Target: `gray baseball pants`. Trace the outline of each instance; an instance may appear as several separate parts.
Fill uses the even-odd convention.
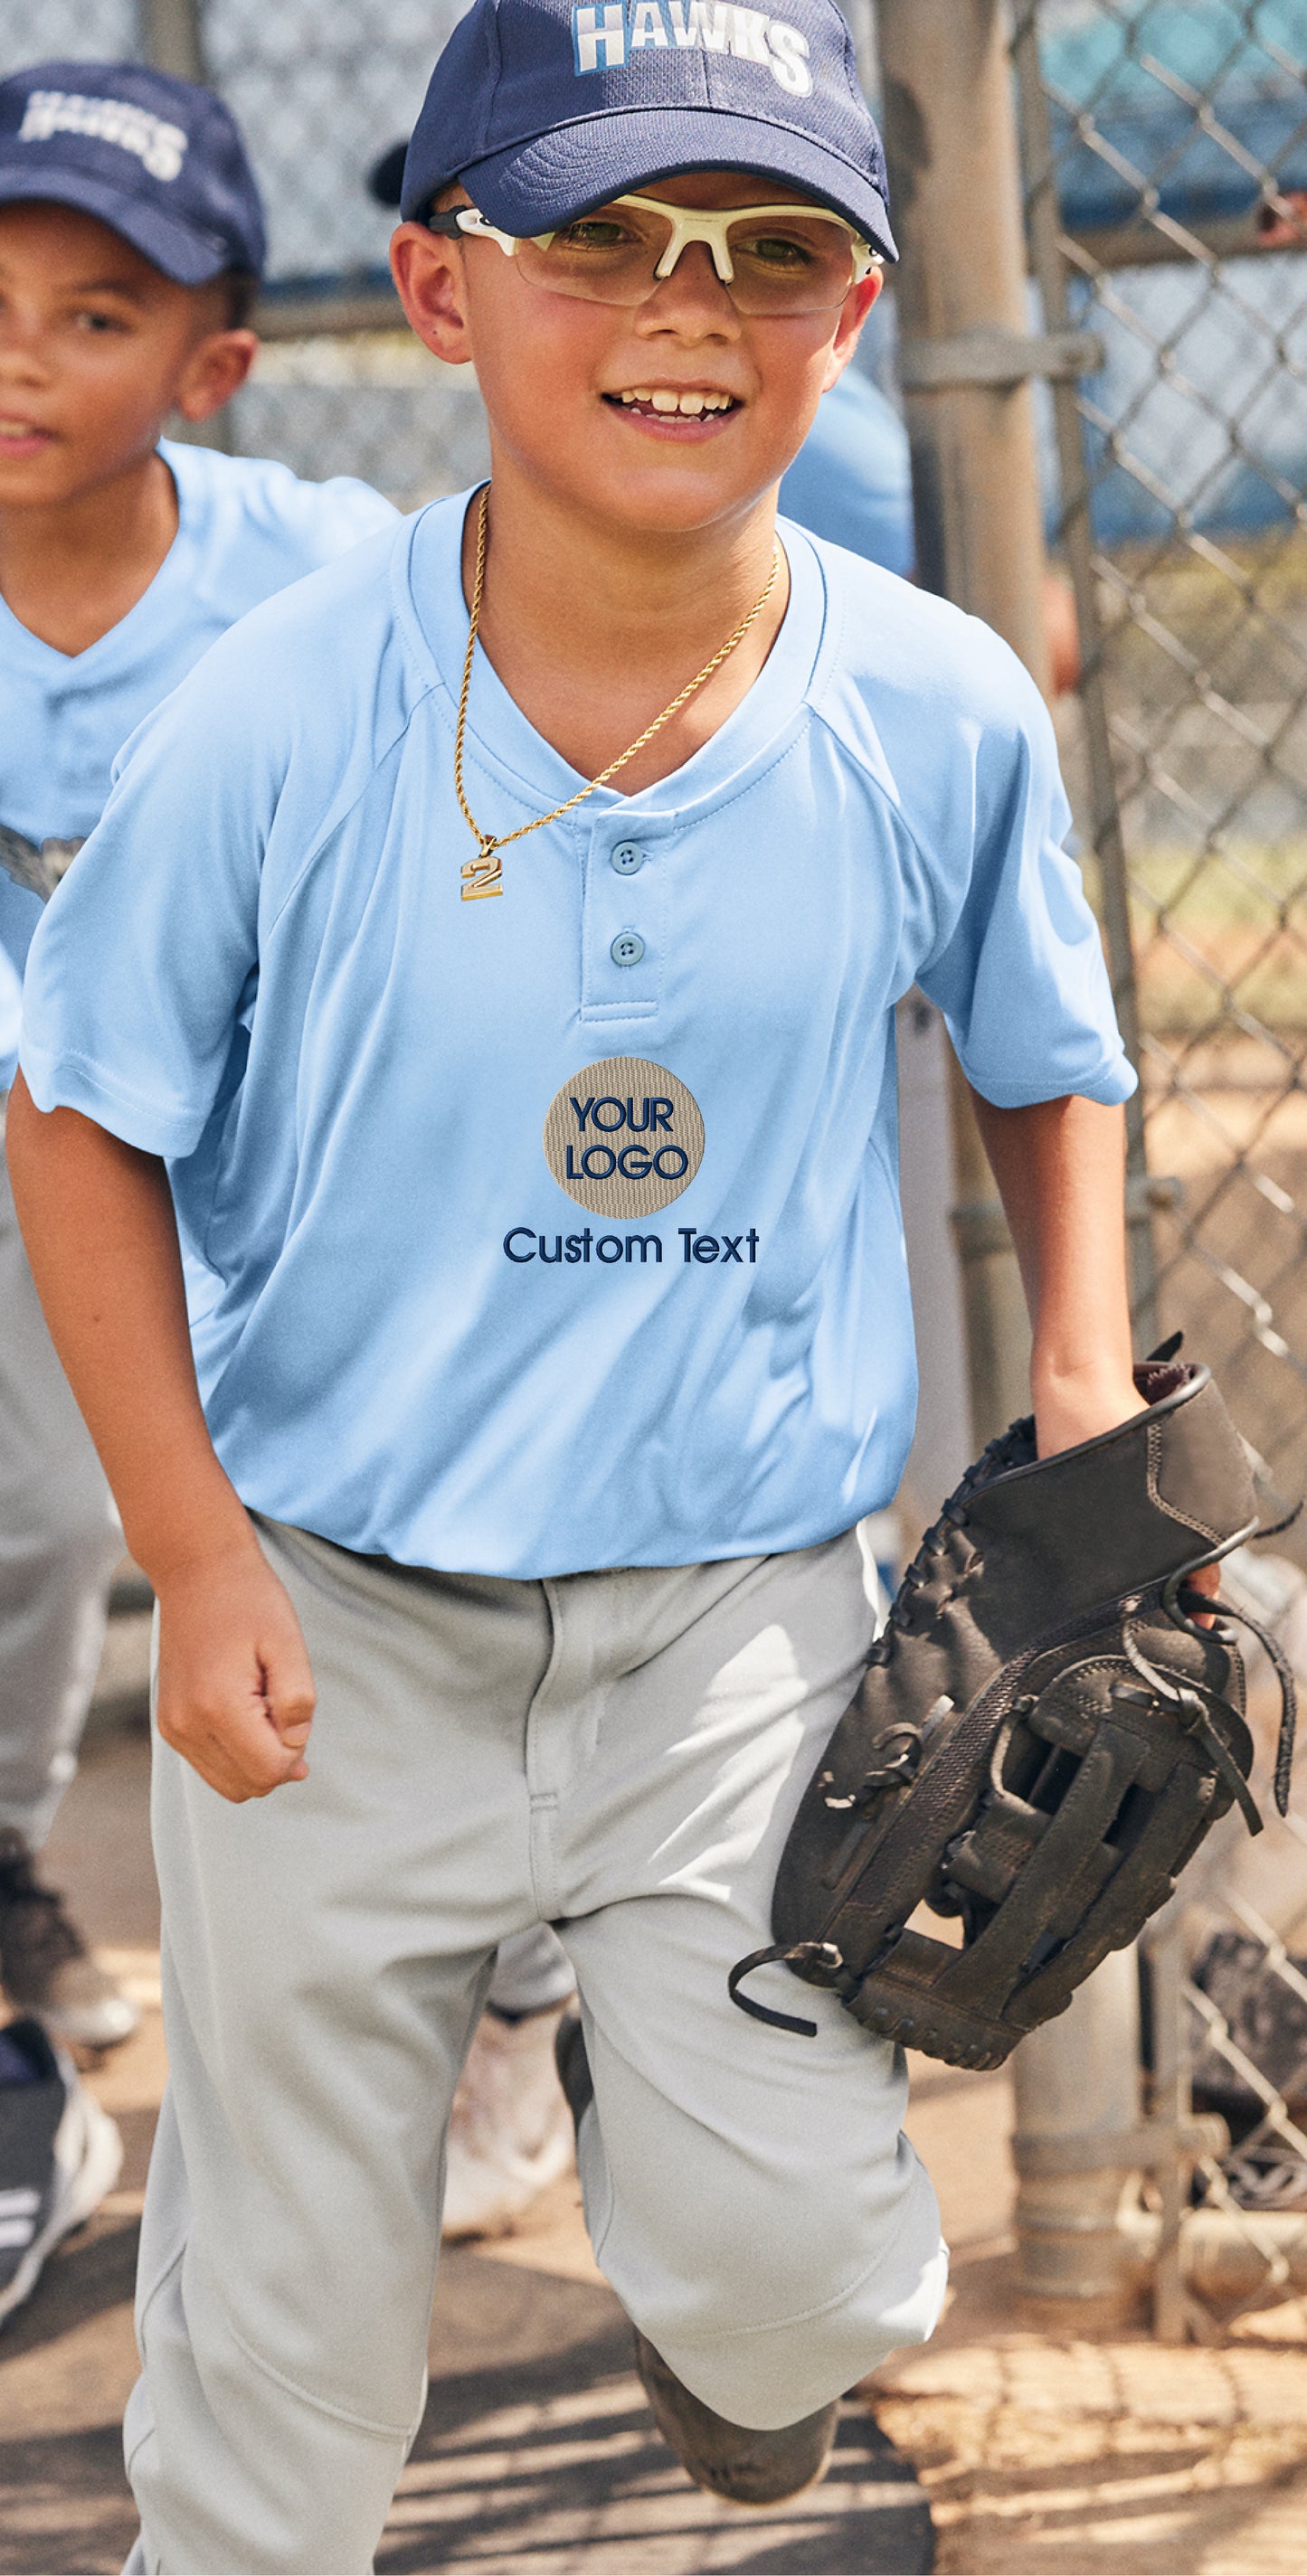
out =
[[[73,1771],[104,1638],[110,1576],[123,1551],[121,1530],[104,1475],[50,1339],[22,1245],[6,1167],[0,1150],[0,1826],[16,1827],[32,1850],[40,1848]],[[0,1095],[0,1146],[3,1138],[3,1099]]]
[[[136,2319],[144,2372],[128,2405],[125,2452],[144,2527],[130,2566],[154,2576],[357,2576],[367,2570],[421,2410],[449,2107],[500,1941],[542,1919],[558,1922],[577,1974],[595,2090],[579,2153],[588,2228],[599,2262],[628,2311],[693,2391],[729,2419],[764,2428],[792,2421],[849,2387],[889,2351],[930,2333],[943,2295],[945,2262],[932,2186],[901,2133],[906,2087],[902,2054],[863,2035],[832,1997],[803,1990],[820,2032],[810,2041],[746,2020],[725,1991],[731,1962],[765,1941],[776,1858],[817,1755],[849,1697],[874,1629],[854,1535],[786,1556],[525,1582],[410,1572],[262,1523],[266,1551],[294,1598],[319,1684],[308,1780],[242,1806],[227,1804],[166,1746],[156,1753],[153,1829],[164,1905],[164,2006],[171,2076],[146,2194]],[[773,1970],[777,2002],[794,2002],[785,1970]]]

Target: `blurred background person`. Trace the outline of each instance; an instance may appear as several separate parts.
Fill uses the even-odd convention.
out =
[[[44,62],[0,82],[0,870],[0,1117],[16,1060],[13,997],[44,897],[101,814],[121,744],[235,617],[396,517],[392,505],[353,479],[309,485],[285,467],[162,438],[170,415],[196,427],[214,416],[245,378],[258,345],[247,321],[266,256],[263,208],[241,137],[227,108],[210,91],[138,66],[77,60]],[[97,1963],[61,1897],[41,1880],[37,1858],[75,1764],[103,1641],[109,1586],[123,1543],[107,1485],[48,1337],[0,1165],[0,1980],[11,2005],[40,2016],[63,2041],[95,2050],[118,2043],[136,2026],[136,2007]]]

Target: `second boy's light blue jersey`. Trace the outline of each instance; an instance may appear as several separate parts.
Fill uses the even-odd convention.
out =
[[[22,1062],[39,1106],[70,1105],[169,1163],[183,1235],[210,1274],[194,1342],[217,1452],[248,1505],[349,1546],[411,1563],[530,1578],[599,1566],[684,1563],[815,1543],[890,1500],[913,1428],[914,1358],[896,1174],[893,1004],[916,981],[942,1008],[970,1080],[1001,1106],[1079,1092],[1114,1103],[1131,1090],[1094,922],[1061,842],[1067,815],[1047,712],[1008,648],[947,604],[784,524],[793,593],[764,671],[726,725],[674,775],[626,800],[610,788],[505,853],[502,896],[461,900],[472,843],[453,793],[454,720],[467,625],[459,565],[463,501],[441,503],[252,614],[135,738],[103,823],[51,904],[32,949]],[[557,805],[581,784],[477,657],[471,694],[466,785],[479,822],[504,833]]]
[[[281,463],[239,458],[184,443],[163,442],[161,449],[177,487],[179,523],[174,543],[151,583],[127,615],[85,651],[68,657],[30,632],[0,600],[0,822],[30,841],[85,838],[95,827],[108,795],[113,760],[127,736],[189,670],[210,644],[247,610],[397,519],[393,506],[356,479],[303,482]],[[20,972],[41,911],[41,899],[0,872],[0,945]],[[14,1052],[0,1037],[0,1094],[12,1079]]]
[[[0,1090],[4,1089],[3,1068],[8,1058],[16,1062],[21,1018],[21,982],[16,968],[5,950],[0,946]]]
[[[780,507],[807,529],[906,577],[914,570],[915,554],[909,445],[903,422],[884,393],[850,367],[822,397],[808,437],[780,482]]]

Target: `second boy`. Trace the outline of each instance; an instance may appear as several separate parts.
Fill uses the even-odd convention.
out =
[[[160,439],[170,414],[199,425],[228,400],[246,375],[257,344],[246,323],[265,255],[258,191],[231,115],[208,91],[130,65],[51,60],[0,82],[0,869],[0,947],[20,971],[43,904],[34,883],[94,829],[109,792],[111,764],[123,741],[243,611],[396,518],[390,505],[356,481],[306,485],[283,468]],[[106,1482],[53,1351],[29,1276],[0,1159],[0,1929],[0,1983],[13,2004],[38,2011],[61,2037],[93,2047],[112,2043],[133,2026],[134,2009],[87,1952],[75,1923],[38,1874],[38,1854],[73,1766],[103,1638],[108,1580],[123,1543]],[[17,1052],[0,1047],[0,1122]]]

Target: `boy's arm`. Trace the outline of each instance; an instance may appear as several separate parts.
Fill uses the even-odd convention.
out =
[[[315,1705],[312,1674],[293,1608],[213,1450],[196,1386],[172,1199],[163,1162],[125,1144],[72,1109],[37,1112],[20,1074],[9,1100],[6,1139],[9,1167],[26,1246],[56,1348],[114,1489],[129,1546],[154,1586],[160,1607],[159,1730],[215,1790],[237,1802],[307,1775],[303,1754]]]
[[[1143,1409],[1133,1381],[1124,1215],[1124,1111],[1076,1095],[1017,1109],[999,1109],[972,1091],[978,1125],[1001,1195],[1020,1266],[1032,1323],[1031,1379],[1039,1456],[1047,1456],[1112,1429]],[[1214,1564],[1190,1576],[1191,1588],[1216,1596],[1221,1570]]]
[[[977,1122],[1000,1192],[1020,1265],[1033,1331],[1031,1378],[1039,1453],[1043,1457],[1108,1430],[1142,1410],[1133,1380],[1124,1216],[1124,1112],[1075,1095],[1016,1109],[999,1109],[972,1090]]]
[[[1132,1374],[1124,1211],[1125,1144],[1124,1111],[1076,1095],[1017,1109],[998,1109],[972,1091],[978,1125],[1001,1195],[1020,1266],[1032,1323],[1031,1379],[1039,1456],[1045,1457],[1111,1429],[1143,1410]],[[1190,1577],[1192,1589],[1216,1595],[1220,1569],[1213,1564]]]

